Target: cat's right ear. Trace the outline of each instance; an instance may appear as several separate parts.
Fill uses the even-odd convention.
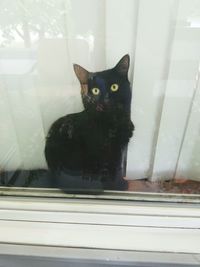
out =
[[[126,55],[122,57],[120,61],[119,61],[115,67],[115,68],[119,74],[123,75],[127,75],[128,73],[130,62],[130,57],[127,53]]]
[[[89,73],[88,71],[79,65],[77,64],[73,64],[74,70],[77,77],[81,85],[82,84],[86,84],[88,83]]]

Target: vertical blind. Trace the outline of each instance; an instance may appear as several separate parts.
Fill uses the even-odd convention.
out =
[[[132,107],[131,116],[136,128],[134,135],[128,147],[127,164],[127,177],[131,179],[150,178],[155,180],[160,179],[171,179],[175,177],[182,177],[190,179],[200,179],[200,92],[199,73],[200,51],[200,0],[194,0],[125,0],[75,0],[71,1],[63,0],[30,1],[16,0],[12,1],[1,1],[0,7],[2,15],[0,21],[0,171],[7,170],[47,168],[43,153],[45,137],[51,124],[58,118],[69,113],[77,112],[83,109],[81,101],[79,84],[73,72],[73,63],[77,63],[91,71],[96,71],[113,67],[123,55],[129,53],[131,58],[129,77],[132,87]]]

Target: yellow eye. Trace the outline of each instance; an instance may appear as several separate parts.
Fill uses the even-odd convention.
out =
[[[98,95],[100,92],[101,91],[97,88],[93,88],[92,91],[92,92],[94,95]]]
[[[111,87],[111,91],[116,92],[117,91],[119,87],[118,84],[112,84]]]

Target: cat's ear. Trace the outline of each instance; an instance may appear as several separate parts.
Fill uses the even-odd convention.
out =
[[[73,65],[75,73],[77,77],[81,84],[85,84],[88,83],[89,72],[85,69],[79,65],[77,64],[75,64]]]
[[[130,57],[127,53],[126,55],[122,57],[115,67],[115,68],[119,74],[123,75],[127,75],[128,73],[130,62]]]

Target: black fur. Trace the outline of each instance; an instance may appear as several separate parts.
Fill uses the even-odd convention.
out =
[[[121,180],[123,175],[122,164],[122,156],[132,134],[134,127],[130,119],[130,113],[131,91],[129,82],[127,76],[129,65],[129,56],[125,55],[113,69],[107,70],[100,72],[92,73],[87,71],[79,65],[74,65],[75,72],[80,82],[82,88],[81,93],[85,110],[79,113],[70,114],[60,118],[54,122],[50,129],[46,140],[45,155],[50,170],[57,179],[61,173],[80,176],[84,178],[97,179],[102,181],[105,188],[110,189],[121,189],[120,186],[117,188],[115,182]],[[110,90],[112,84],[118,84],[118,90],[114,92]],[[94,88],[99,88],[99,94],[95,96],[92,90]]]

